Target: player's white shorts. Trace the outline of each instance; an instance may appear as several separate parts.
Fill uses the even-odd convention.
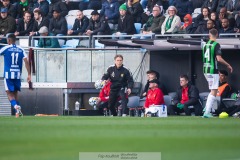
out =
[[[219,74],[204,74],[205,77],[208,83],[209,88],[210,90],[213,89],[218,89],[219,85]]]
[[[12,92],[16,91],[20,91],[21,87],[21,80],[19,79],[8,79],[4,78],[4,83],[6,92],[8,90]]]

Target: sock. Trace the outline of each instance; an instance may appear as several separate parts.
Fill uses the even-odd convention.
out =
[[[17,101],[15,100],[11,100],[10,102],[12,107],[14,108],[15,110],[14,106],[15,107],[16,104],[17,106]]]
[[[209,114],[212,108],[215,101],[216,101],[216,97],[210,94],[209,93],[206,104],[206,109],[205,114]]]

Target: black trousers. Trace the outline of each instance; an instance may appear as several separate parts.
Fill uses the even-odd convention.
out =
[[[109,100],[108,107],[110,110],[113,116],[117,116],[117,112],[116,111],[115,106],[118,100],[119,95],[121,99],[122,111],[123,114],[127,114],[127,106],[128,98],[127,100],[126,95],[125,88],[120,88],[122,89],[111,89],[110,91]]]
[[[191,109],[187,107],[190,107],[186,105],[185,104],[183,109],[176,108],[178,107],[175,105],[171,105],[168,107],[168,111],[170,115],[178,115],[180,113],[185,112],[186,115],[189,116],[191,115]],[[201,116],[202,114],[202,108],[201,104],[195,104],[197,105],[192,105],[194,106],[194,110],[195,116]]]

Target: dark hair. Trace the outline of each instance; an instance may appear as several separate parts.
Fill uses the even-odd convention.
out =
[[[217,37],[218,33],[218,31],[214,28],[213,28],[209,30],[209,32],[212,36]]]
[[[159,79],[160,77],[159,73],[157,71],[153,70],[150,70],[145,73],[150,74],[155,74],[156,78]]]
[[[26,13],[27,15],[27,13],[31,15],[32,15],[32,13],[28,11],[25,11],[23,15],[25,16]]]
[[[184,78],[185,80],[189,81],[189,77],[186,75],[180,75],[180,78]]]
[[[16,36],[13,34],[9,34],[7,38],[11,40],[13,42],[17,41],[16,40]]]
[[[114,60],[117,60],[115,59],[119,57],[122,58],[123,61],[123,56],[121,54],[117,54],[116,56],[115,54]]]
[[[219,73],[224,75],[227,76],[228,76],[228,72],[225,70],[219,70]]]

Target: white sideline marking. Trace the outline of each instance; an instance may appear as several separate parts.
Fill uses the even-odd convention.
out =
[[[47,83],[33,82],[32,85],[33,83],[33,88],[67,88],[67,83]],[[22,82],[21,84],[21,88],[29,88],[29,84],[26,82]]]

